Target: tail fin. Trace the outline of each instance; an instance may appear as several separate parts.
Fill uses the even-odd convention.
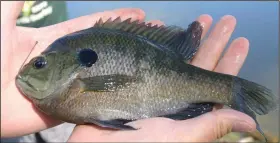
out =
[[[234,77],[233,92],[235,96],[232,107],[234,109],[244,113],[248,115],[254,119],[257,125],[257,129],[264,137],[266,141],[268,141],[267,140],[256,119],[256,113],[260,115],[264,115],[273,110],[277,108],[278,100],[272,93],[271,90],[270,90],[263,86],[253,82],[243,79],[236,77]]]
[[[277,99],[278,100],[273,94],[270,89],[268,89],[265,87],[256,83],[243,79],[235,77],[234,92],[237,95],[235,96],[240,96],[240,97],[245,103],[247,105],[255,112],[260,115],[264,115],[273,110],[276,109],[278,101],[277,103]]]

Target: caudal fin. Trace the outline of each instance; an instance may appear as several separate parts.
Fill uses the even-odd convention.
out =
[[[238,101],[239,98],[245,102],[245,105],[249,106],[253,111],[260,115],[264,115],[273,110],[277,108],[278,100],[276,96],[274,96],[271,90],[263,86],[258,84],[244,79],[238,78],[236,76],[235,81],[234,88],[234,92],[237,98],[237,103],[241,101]]]
[[[254,119],[257,125],[257,129],[264,137],[266,141],[266,138],[258,123],[256,119],[256,113],[260,115],[264,115],[277,108],[279,102],[276,96],[273,95],[272,91],[265,87],[256,83],[243,79],[236,77],[234,79],[234,85],[233,89],[234,97],[235,97],[232,105],[232,108],[242,112],[248,115]]]

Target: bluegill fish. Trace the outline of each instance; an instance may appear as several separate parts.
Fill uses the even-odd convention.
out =
[[[30,60],[19,72],[16,78],[16,84],[20,91],[32,101],[42,112],[55,118],[68,122],[79,124],[90,123],[109,128],[133,130],[134,128],[125,123],[141,119],[155,117],[164,117],[176,120],[183,120],[196,117],[211,111],[216,103],[222,104],[247,114],[256,120],[256,114],[263,115],[276,108],[276,98],[269,89],[256,83],[234,76],[201,69],[188,63],[194,56],[199,47],[203,28],[198,21],[192,22],[186,30],[176,26],[154,26],[136,21],[131,23],[130,19],[123,21],[118,18],[114,20],[99,21],[92,27],[66,35],[56,40],[44,51],[38,56]]]

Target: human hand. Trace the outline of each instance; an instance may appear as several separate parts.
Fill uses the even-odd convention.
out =
[[[128,124],[139,129],[135,131],[115,131],[98,127],[93,125],[80,125],[76,126],[68,141],[71,142],[87,142],[85,141],[94,142],[92,141],[103,142],[138,142],[142,141],[155,142],[177,142],[181,141],[186,142],[207,142],[214,141],[232,131],[240,132],[251,131],[255,130],[256,124],[252,118],[240,112],[229,109],[219,109],[190,120],[176,121],[165,118],[155,118],[139,120]],[[247,39],[243,38],[239,38],[234,40],[220,61],[219,60],[221,54],[229,40],[236,24],[236,19],[232,16],[224,16],[217,24],[206,40],[201,46],[191,63],[196,66],[209,70],[226,74],[237,75],[247,55],[249,47],[249,43]],[[208,15],[202,15],[197,19],[203,24],[204,28],[203,37],[204,37],[212,22],[212,18]]]
[[[29,58],[30,59],[39,54],[51,43],[58,38],[69,33],[88,28],[94,25],[96,21],[100,19],[106,20],[110,17],[114,19],[120,16],[122,20],[129,19],[143,21],[145,17],[144,11],[138,9],[128,8],[114,10],[97,13],[90,15],[84,16],[71,20],[54,25],[41,28],[29,28],[16,26],[16,19],[20,12],[24,2],[2,2],[1,0],[1,66],[2,64],[1,73],[1,137],[11,137],[20,136],[40,131],[45,129],[63,123],[47,116],[34,108],[32,103],[19,92],[15,85],[15,77],[21,66],[35,44],[37,40],[38,43]],[[162,22],[155,20],[150,22],[153,24],[161,24]]]
[[[1,137],[10,137],[19,136],[35,132],[57,125],[62,122],[53,119],[40,112],[23,96],[19,93],[15,86],[14,78],[21,65],[30,51],[33,47],[36,41],[39,41],[35,49],[32,53],[29,59],[37,55],[56,39],[66,34],[92,26],[99,18],[107,19],[110,17],[115,18],[120,15],[123,20],[130,17],[134,20],[138,19],[144,21],[144,14],[141,10],[135,9],[124,9],[104,12],[82,17],[55,25],[37,29],[31,28],[18,27],[15,25],[17,16],[24,2],[1,2],[1,57],[1,62],[2,66],[1,71],[2,76],[1,85],[1,116]],[[98,127],[82,125],[76,127],[69,141],[79,141],[83,140],[88,141],[141,141],[144,136],[146,141],[195,141],[216,139],[217,135],[224,135],[231,127],[236,131],[242,131],[233,125],[235,120],[243,120],[254,128],[254,121],[249,117],[239,112],[230,110],[220,110],[218,111],[209,113],[197,118],[184,121],[174,121],[169,119],[157,118],[142,120],[135,122],[131,122],[137,127],[142,127],[137,131],[131,131],[127,132],[106,130]],[[207,69],[230,74],[237,74],[247,54],[248,46],[248,41],[245,39],[240,39],[235,41],[224,58],[217,64],[218,59],[234,28],[235,21],[230,20],[226,20],[215,29],[211,39],[203,45],[191,64]],[[212,21],[210,17],[204,15],[199,18],[200,22],[204,23],[204,36]],[[154,21],[153,23],[162,24],[158,21]],[[221,35],[221,29],[225,32]],[[89,137],[95,136],[94,139]],[[209,52],[210,47],[212,50]]]

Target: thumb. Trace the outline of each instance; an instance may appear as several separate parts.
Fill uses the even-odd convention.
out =
[[[24,4],[24,1],[1,1],[1,26],[3,21],[3,23],[6,23],[9,25],[13,25],[14,26],[16,25],[16,21],[18,16],[20,13]]]
[[[204,132],[202,135],[201,139],[203,139],[200,141],[213,141],[222,137],[227,134],[231,132],[251,132],[255,130],[256,128],[256,124],[254,120],[252,118],[245,114],[235,110],[229,109],[221,109],[219,110],[210,112],[203,115],[197,118],[192,119],[195,120],[192,122],[198,122],[193,124],[198,125],[197,129]]]

